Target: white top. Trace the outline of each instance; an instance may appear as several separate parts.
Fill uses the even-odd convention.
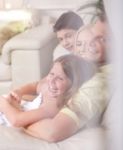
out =
[[[43,97],[42,98],[42,93],[40,93],[34,100],[30,102],[28,101],[29,102],[25,101],[22,105],[23,110],[27,110],[25,111],[35,109],[39,107],[41,105]]]
[[[27,111],[30,110],[35,109],[40,107],[38,106],[40,106],[42,102],[42,97],[43,99],[41,92],[33,101],[29,102],[25,101],[27,102],[21,104],[23,110]],[[11,126],[11,124],[3,113],[0,112],[0,125],[9,126]]]
[[[55,49],[53,55],[53,60],[55,60],[59,57],[65,55],[71,54],[72,53],[68,50],[64,48],[59,44]]]

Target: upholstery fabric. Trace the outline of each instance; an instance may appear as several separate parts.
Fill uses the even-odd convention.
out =
[[[12,79],[11,78],[11,66],[9,65],[4,64],[1,60],[0,63],[0,81],[4,81]]]
[[[10,39],[4,46],[2,50],[2,54],[0,57],[0,94],[4,94],[6,93],[13,88],[26,84],[26,83],[35,81],[39,80],[45,76],[48,72],[52,64],[53,56],[53,51],[57,44],[56,36],[55,35],[52,30],[52,25],[48,24],[43,24],[36,27],[29,29],[24,32],[17,35]]]
[[[3,150],[35,150],[33,149],[40,150],[69,150],[67,149],[74,150],[104,150],[103,136],[103,129],[99,128],[94,128],[82,131],[81,131],[78,133],[67,139],[57,143],[49,143],[45,141],[34,138],[25,134],[22,129],[12,128],[8,127],[0,126],[0,149]]]

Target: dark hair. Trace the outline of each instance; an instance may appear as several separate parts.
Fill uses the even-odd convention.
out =
[[[105,13],[102,13],[98,14],[98,19],[102,22],[106,22],[107,20],[106,14]]]
[[[71,85],[70,90],[69,88],[67,92],[66,90],[66,98],[67,100],[76,93],[79,88],[82,84],[90,79],[94,75],[96,71],[96,67],[93,63],[85,61],[85,60],[78,56],[71,54],[67,55],[65,55],[58,58],[53,62],[55,63],[59,62],[61,64],[64,71],[64,72],[71,81],[72,85]]]
[[[81,17],[77,14],[71,11],[68,12],[64,13],[63,13],[56,22],[54,26],[53,27],[54,32],[56,32],[62,29],[72,29],[77,30],[83,25],[83,21]]]

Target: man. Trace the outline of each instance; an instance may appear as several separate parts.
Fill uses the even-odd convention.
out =
[[[109,70],[108,65],[103,65],[106,63],[104,55],[103,56],[105,49],[105,42],[106,24],[101,18],[100,20],[96,22],[96,24],[91,27],[87,27],[80,29],[78,33],[77,32],[76,47],[75,52],[80,55],[84,58],[89,61],[95,61],[100,67],[99,72],[90,80],[82,86],[81,87],[76,95],[70,100],[69,99],[68,105],[63,108],[55,117],[51,119],[47,119],[36,123],[32,125],[28,126],[26,132],[33,136],[46,140],[50,142],[56,142],[62,140],[71,136],[79,130],[79,129],[84,127],[93,125],[94,126],[98,125],[99,120],[106,107],[108,99],[109,99],[110,95],[108,89],[107,77],[109,74]],[[85,50],[85,43],[87,44]],[[84,44],[83,43],[84,40]],[[84,49],[83,48],[84,45]]]
[[[74,46],[75,36],[78,29],[83,25],[83,21],[81,17],[77,14],[71,11],[64,13],[59,17],[54,26],[53,29],[56,34],[60,45],[55,49],[54,54],[54,59],[55,59],[60,56],[65,54],[69,54],[74,50]]]

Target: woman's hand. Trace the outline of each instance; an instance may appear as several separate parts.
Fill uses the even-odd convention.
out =
[[[0,111],[5,110],[7,106],[7,105],[11,105],[15,107],[16,108],[20,109],[20,101],[17,100],[9,95],[2,95],[4,96],[0,96]]]
[[[14,90],[16,91],[12,91],[7,95],[7,99],[11,101],[12,103],[12,101],[16,101],[16,103],[20,104],[21,102],[22,96],[18,90]]]

